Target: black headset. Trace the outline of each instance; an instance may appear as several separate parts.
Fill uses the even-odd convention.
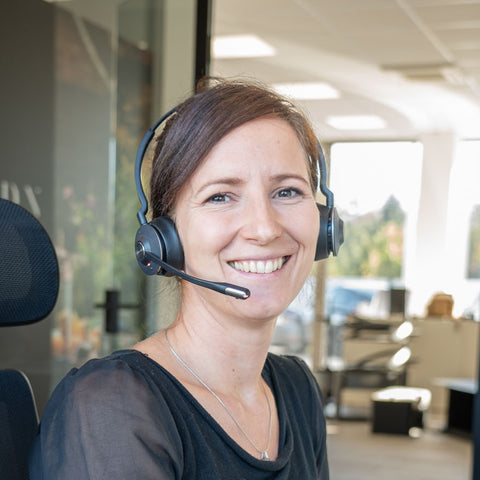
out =
[[[146,216],[148,205],[141,179],[141,169],[146,150],[152,139],[157,128],[173,114],[179,107],[175,107],[162,116],[156,124],[145,133],[137,151],[135,166],[135,178],[137,194],[141,204],[137,216],[140,226],[136,234],[135,243],[136,257],[140,267],[147,275],[163,275],[168,276],[177,275],[190,281],[194,278],[196,283],[211,289],[212,282],[205,281],[189,276],[182,271],[184,264],[184,257],[182,245],[174,223],[169,217],[160,216],[147,223]],[[319,188],[326,198],[326,205],[317,204],[320,216],[320,227],[316,247],[315,260],[321,260],[326,258],[332,253],[335,257],[344,239],[343,230],[343,222],[338,215],[334,205],[334,194],[326,185],[326,164],[324,155],[321,147],[318,142],[318,168],[320,175]],[[241,289],[243,294],[244,289],[228,284],[216,284]],[[221,293],[236,295],[225,291]],[[210,285],[204,285],[200,282],[208,283]],[[242,293],[241,298],[245,298]]]
[[[344,227],[343,220],[340,218],[334,205],[334,193],[326,186],[326,180],[327,174],[325,157],[323,151],[319,142],[317,140],[318,152],[318,167],[320,174],[320,179],[319,186],[320,190],[326,199],[326,205],[322,205],[317,202],[317,207],[320,213],[320,228],[316,248],[315,261],[325,259],[331,254],[336,257],[340,248],[344,241]]]

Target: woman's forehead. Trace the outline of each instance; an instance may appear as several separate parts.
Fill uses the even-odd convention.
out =
[[[235,156],[240,156],[245,152],[261,154],[265,150],[292,151],[304,151],[296,133],[289,123],[282,119],[273,117],[263,117],[245,123],[237,127],[225,135],[217,142],[206,156],[206,160],[216,155],[219,151],[223,153],[228,153]]]
[[[232,131],[220,140],[212,149],[192,175],[192,181],[210,181],[214,178],[226,178],[231,182],[242,179],[248,179],[248,171],[262,172],[268,176],[289,175],[287,174],[298,175],[308,179],[307,157],[292,127],[286,122],[280,119],[268,118],[248,122]]]

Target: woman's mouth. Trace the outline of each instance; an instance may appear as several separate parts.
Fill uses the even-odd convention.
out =
[[[287,260],[288,257],[278,257],[280,258],[265,260],[249,260],[229,262],[230,266],[239,271],[250,273],[259,273],[263,274],[267,273],[271,273],[281,268]]]

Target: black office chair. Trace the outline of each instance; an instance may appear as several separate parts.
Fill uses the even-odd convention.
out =
[[[20,326],[40,321],[51,312],[57,300],[59,285],[59,272],[57,258],[52,244],[48,235],[39,222],[27,211],[18,205],[0,198],[0,326]],[[0,370],[0,480],[28,480],[28,453],[38,426],[38,416],[32,388],[26,376],[21,371],[12,369]]]

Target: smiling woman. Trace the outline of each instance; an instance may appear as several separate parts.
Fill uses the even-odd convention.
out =
[[[157,228],[159,219],[167,219],[180,251],[176,267],[182,271],[180,307],[173,325],[126,350],[87,363],[81,369],[72,371],[60,384],[47,407],[32,457],[32,479],[45,478],[280,479],[329,479],[322,397],[313,375],[300,359],[268,354],[277,316],[285,310],[304,284],[318,251],[323,211],[316,203],[318,145],[310,125],[294,105],[261,85],[250,82],[217,80],[177,107],[158,137],[151,174],[150,202],[153,218],[148,227]],[[244,301],[198,286],[189,276],[211,279],[226,284],[241,285],[252,293]],[[146,252],[141,261],[150,261]],[[159,264],[158,274],[165,273]]]
[[[215,145],[180,191],[174,207],[173,214],[185,255],[185,271],[195,276],[207,275],[244,286],[252,292],[248,302],[232,302],[225,304],[224,299],[188,284],[181,288],[186,305],[191,305],[198,296],[209,296],[210,314],[214,304],[220,308],[216,315],[225,319],[240,312],[256,319],[275,317],[283,311],[298,293],[309,272],[314,258],[319,226],[319,216],[309,179],[306,156],[294,131],[284,120],[267,117],[247,122],[228,133]]]

